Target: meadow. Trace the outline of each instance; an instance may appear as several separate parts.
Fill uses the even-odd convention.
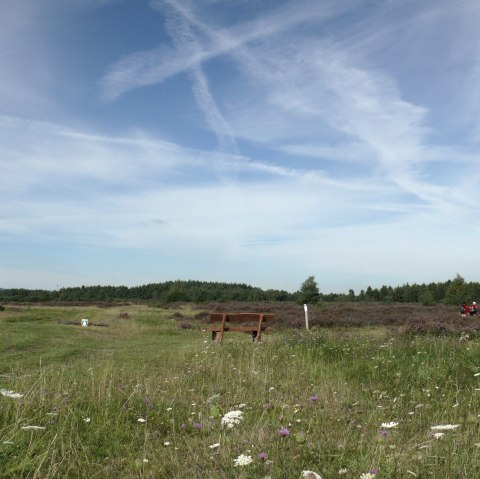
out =
[[[470,319],[463,323],[452,316],[453,328],[411,328],[405,318],[424,313],[402,309],[392,312],[400,321],[355,322],[355,318],[367,316],[362,306],[351,305],[338,325],[327,321],[330,313],[323,307],[312,313],[313,328],[308,332],[301,328],[302,316],[280,319],[275,329],[257,345],[242,333],[227,333],[222,344],[212,343],[203,318],[213,304],[197,309],[189,305],[167,308],[140,305],[122,305],[105,308],[92,305],[52,307],[48,306],[6,305],[0,316],[0,478],[104,478],[299,479],[305,471],[313,471],[324,479],[477,478],[480,470],[480,335]],[[429,310],[432,318],[457,314],[441,308]],[[108,327],[70,325],[85,318]],[[293,306],[290,315],[299,314]]]

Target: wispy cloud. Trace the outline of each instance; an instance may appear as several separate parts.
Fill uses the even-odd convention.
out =
[[[191,79],[193,83],[193,92],[198,108],[204,113],[207,124],[216,136],[221,150],[230,152],[239,153],[233,132],[217,106],[209,87],[207,79],[203,72],[201,64],[194,64],[189,71]],[[184,9],[180,10],[174,4],[174,10],[167,15],[167,29],[177,50],[197,56],[201,54],[201,44],[194,34],[190,25],[190,21],[191,16],[186,14]]]
[[[157,258],[166,279],[184,276],[224,280],[225,269],[239,273],[235,279],[283,287],[279,278],[288,278],[291,290],[311,271],[330,279],[330,289],[357,275],[356,285],[395,276],[399,282],[414,281],[426,270],[432,281],[455,275],[474,249],[478,226],[468,224],[476,217],[480,200],[478,154],[480,44],[476,30],[480,8],[475,0],[408,2],[393,0],[387,2],[316,0],[261,2],[154,0],[148,3],[94,0],[86,2],[44,0],[19,2],[8,0],[0,21],[0,69],[0,166],[3,184],[0,192],[1,274],[24,279],[31,261],[32,278],[39,282],[44,274],[74,284],[77,277],[90,281],[108,269],[111,279],[124,266],[137,280],[157,279],[153,258]],[[109,23],[122,33],[133,10],[151,32],[141,30],[132,21],[128,44],[115,44],[100,30]],[[62,60],[77,69],[89,68],[88,74],[78,80]],[[89,78],[100,78],[101,98],[95,97]],[[47,256],[78,271],[47,266]],[[75,256],[88,264],[86,252],[94,258],[87,273]],[[152,255],[137,267],[133,258]],[[68,35],[59,25],[76,25]],[[251,280],[251,264],[260,265]],[[106,251],[113,252],[107,267]]]
[[[0,164],[5,185],[1,192],[0,228],[5,236],[14,237],[19,234],[32,234],[38,239],[58,240],[62,238],[73,243],[83,242],[109,246],[157,248],[167,243],[173,250],[184,244],[211,244],[211,232],[221,223],[223,229],[214,236],[228,250],[230,244],[247,244],[274,236],[288,240],[293,232],[310,227],[310,219],[315,217],[338,221],[353,196],[357,196],[358,214],[365,214],[368,202],[379,195],[386,199],[391,195],[381,184],[365,186],[353,179],[346,181],[334,180],[313,170],[299,170],[223,154],[213,155],[206,152],[183,149],[170,143],[145,138],[105,137],[85,133],[46,123],[24,121],[3,116],[1,124]],[[20,149],[14,139],[21,134],[25,148]],[[245,181],[231,181],[240,174],[247,174]],[[191,175],[204,181],[191,184]],[[8,154],[15,144],[14,162]],[[216,172],[223,172],[221,182]],[[153,220],[162,218],[161,224]]]
[[[113,65],[102,79],[102,88],[104,96],[107,100],[114,100],[119,96],[133,89],[162,82],[170,77],[189,70],[194,66],[221,55],[229,53],[243,45],[261,38],[279,34],[302,23],[328,18],[338,14],[338,8],[333,10],[331,2],[320,8],[317,2],[302,0],[301,5],[298,1],[295,5],[288,3],[270,15],[264,15],[259,19],[231,28],[228,42],[217,43],[200,51],[186,53],[164,46],[160,46],[153,49],[134,53],[126,56]],[[156,1],[151,4],[160,9],[164,2]],[[180,5],[169,1],[168,5]]]

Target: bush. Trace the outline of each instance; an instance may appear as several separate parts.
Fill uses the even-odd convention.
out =
[[[180,323],[179,324],[179,328],[186,330],[190,330],[193,329],[193,324],[191,322],[183,321]]]

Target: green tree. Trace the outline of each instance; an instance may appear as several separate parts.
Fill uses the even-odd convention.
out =
[[[450,284],[447,289],[445,299],[445,303],[449,305],[457,305],[465,301],[466,287],[464,278],[457,274],[454,280]]]
[[[422,293],[420,297],[420,300],[423,306],[433,306],[434,304],[434,299],[432,294],[429,288],[426,288]]]
[[[184,282],[177,280],[173,284],[164,297],[164,301],[168,303],[172,302],[183,301],[189,301],[188,291],[187,290]]]
[[[319,289],[314,276],[309,276],[302,284],[299,293],[299,302],[306,304],[316,304],[320,297]]]

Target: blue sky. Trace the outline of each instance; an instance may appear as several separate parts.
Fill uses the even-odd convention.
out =
[[[480,2],[474,0],[100,0],[2,0],[0,26],[0,287],[45,288],[98,284],[133,285],[179,279],[236,282],[293,291],[310,275],[314,275],[322,292],[344,292],[363,288],[447,280],[459,273],[468,280],[478,281],[480,102]]]

